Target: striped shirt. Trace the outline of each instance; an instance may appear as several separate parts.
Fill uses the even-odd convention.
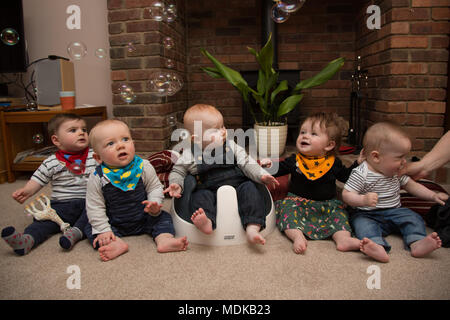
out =
[[[368,210],[392,208],[397,208],[401,206],[400,197],[400,188],[408,182],[409,178],[408,176],[404,175],[400,177],[396,176],[391,177],[387,177],[379,173],[371,171],[368,167],[367,162],[364,162],[357,167],[353,169],[351,174],[344,187],[346,190],[360,194],[366,194],[370,192],[378,194],[378,202],[375,208],[373,207],[357,207],[361,210]]]
[[[64,164],[57,159],[55,155],[52,155],[47,158],[32,175],[31,179],[44,186],[50,182],[52,187],[52,191],[51,200],[66,200],[78,198],[86,198],[87,181],[90,173],[93,172],[98,164],[92,156],[93,150],[89,148],[89,151],[85,166],[85,172],[81,175],[77,175],[69,171]]]

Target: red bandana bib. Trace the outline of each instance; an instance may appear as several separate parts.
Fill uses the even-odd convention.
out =
[[[79,152],[75,153],[58,150],[55,154],[56,157],[59,161],[64,163],[68,170],[75,174],[84,174],[86,160],[89,152],[89,147],[86,147],[85,149]]]

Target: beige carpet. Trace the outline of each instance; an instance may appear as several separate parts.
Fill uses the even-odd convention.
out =
[[[72,251],[66,252],[59,247],[58,241],[59,235],[55,235],[24,257],[17,256],[4,241],[0,241],[0,299],[221,299],[262,299],[266,300],[327,299],[450,299],[450,249],[442,248],[423,259],[412,258],[404,248],[400,236],[389,236],[388,240],[392,245],[389,264],[376,263],[359,252],[344,253],[336,251],[333,241],[309,241],[307,253],[303,255],[295,255],[291,249],[291,242],[276,229],[268,238],[265,246],[246,245],[223,247],[208,247],[190,244],[187,252],[158,254],[152,239],[146,235],[125,238],[131,248],[128,253],[110,262],[102,262],[95,251],[85,241],[78,243]],[[13,224],[21,232],[33,219],[23,213],[24,206],[18,204],[11,197],[12,192],[26,183],[23,178],[12,184],[0,184],[0,229]],[[380,289],[368,289],[366,282],[371,275],[366,271],[371,264],[380,267]],[[80,276],[80,289],[68,289],[67,280],[74,276],[69,266],[79,266]]]

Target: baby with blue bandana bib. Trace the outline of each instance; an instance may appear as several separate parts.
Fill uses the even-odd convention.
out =
[[[122,236],[149,234],[155,240],[158,252],[169,252],[186,250],[188,243],[186,237],[178,238],[174,237],[175,232],[170,214],[160,209],[164,198],[163,187],[159,180],[153,167],[149,162],[135,155],[135,147],[128,127],[124,122],[117,120],[106,120],[97,124],[91,131],[89,137],[91,145],[94,151],[93,157],[99,164],[89,179],[86,198],[86,206],[89,223],[85,232],[93,247],[98,249],[100,257],[103,261],[111,260],[128,251],[128,244],[122,240]]]

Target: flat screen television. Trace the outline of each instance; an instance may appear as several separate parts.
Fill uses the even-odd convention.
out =
[[[0,73],[6,73],[25,72],[27,64],[23,17],[23,11],[22,0],[0,0],[0,69]]]

